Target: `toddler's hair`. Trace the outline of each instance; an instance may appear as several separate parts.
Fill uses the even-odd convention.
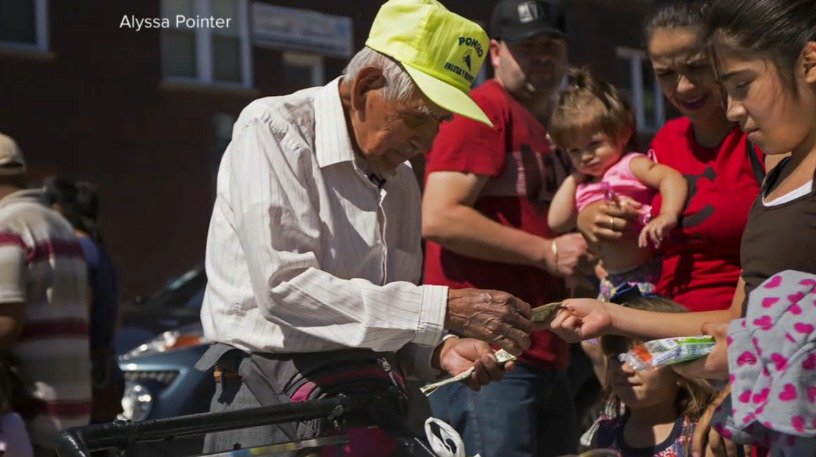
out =
[[[560,93],[554,105],[551,119],[550,136],[555,144],[561,148],[590,131],[600,131],[613,140],[622,140],[625,144],[630,141],[635,131],[635,117],[629,103],[611,84],[595,79],[587,69],[569,69],[569,84],[567,89]]]
[[[677,375],[679,388],[675,402],[675,407],[679,414],[693,421],[697,421],[714,398],[715,393],[709,384],[703,380],[690,380]],[[671,300],[653,295],[645,297],[634,297],[626,300],[622,305],[633,309],[667,313],[674,313],[689,312],[685,307]],[[627,352],[632,348],[641,342],[627,337],[615,335],[603,335],[600,342],[602,351],[606,356],[615,356]],[[614,393],[611,388],[607,387],[607,399],[613,403],[615,412],[620,410],[620,400]],[[606,382],[607,386],[611,386],[611,382]]]

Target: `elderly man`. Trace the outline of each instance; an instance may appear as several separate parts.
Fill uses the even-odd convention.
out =
[[[487,288],[501,287],[535,306],[563,299],[566,293],[560,276],[574,276],[579,261],[586,255],[587,244],[579,234],[556,235],[547,228],[548,206],[568,169],[550,145],[543,122],[549,102],[564,77],[567,50],[562,4],[556,0],[502,0],[495,7],[491,24],[490,56],[495,76],[470,94],[497,127],[491,128],[458,115],[443,126],[427,159],[425,196],[423,202],[423,231],[428,240],[424,279],[427,284]],[[532,333],[532,346],[523,354],[516,368],[501,380],[475,393],[452,384],[430,398],[434,415],[450,422],[463,436],[468,454],[486,457],[513,455],[541,456],[574,453],[575,433],[571,396],[564,370],[567,364],[567,344],[548,330]]]
[[[435,0],[391,0],[383,5],[374,22],[365,48],[353,58],[343,76],[325,86],[255,101],[241,113],[219,171],[218,190],[208,237],[206,265],[209,280],[201,316],[207,338],[217,342],[198,364],[203,370],[214,366],[219,383],[212,404],[213,412],[282,403],[316,396],[299,389],[304,378],[331,392],[372,377],[381,365],[393,380],[392,363],[369,364],[383,355],[401,351],[402,360],[410,359],[415,373],[428,379],[476,367],[467,383],[474,388],[502,376],[487,340],[517,355],[529,345],[529,305],[507,293],[477,289],[453,290],[439,286],[416,286],[421,270],[420,192],[407,159],[428,151],[441,123],[452,112],[489,124],[484,114],[466,94],[486,54],[489,42],[481,27],[447,10]],[[207,436],[206,451],[313,437],[323,432],[321,424],[307,423],[221,433]],[[336,371],[343,380],[337,389],[315,380]],[[453,337],[442,340],[443,327],[479,340]]]

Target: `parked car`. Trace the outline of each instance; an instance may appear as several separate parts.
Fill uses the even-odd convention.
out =
[[[119,419],[139,421],[172,417],[208,411],[215,385],[211,374],[196,370],[194,365],[209,346],[204,337],[199,315],[206,283],[204,268],[198,266],[170,281],[161,289],[146,299],[136,301],[122,309],[122,322],[115,338],[119,366],[125,376],[125,390],[122,400],[123,411]],[[192,437],[165,442],[134,446],[127,455],[168,456],[198,454],[202,448],[202,437]]]
[[[200,310],[207,279],[203,266],[199,265],[169,281],[159,290],[146,298],[137,298],[131,303],[124,304],[121,311],[121,323],[116,333],[114,342],[117,353],[121,355],[167,331],[200,323]]]
[[[119,365],[126,379],[126,387],[122,402],[124,410],[119,418],[137,421],[159,419],[208,411],[215,387],[211,373],[204,373],[195,369],[194,365],[208,347],[200,322],[200,310],[206,285],[206,276],[203,267],[198,266],[170,281],[161,289],[149,297],[123,308],[122,324],[116,336],[116,344],[119,349]],[[165,442],[134,445],[126,454],[135,457],[165,457],[197,454],[201,452],[204,437],[192,437]],[[414,393],[409,410],[409,426],[420,435],[424,435],[424,420],[431,415],[425,397],[419,393],[420,381],[409,380],[409,387]]]

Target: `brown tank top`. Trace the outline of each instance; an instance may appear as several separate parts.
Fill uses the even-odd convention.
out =
[[[766,177],[759,196],[752,207],[741,243],[741,255],[742,275],[746,283],[746,296],[762,282],[777,273],[786,270],[794,270],[816,274],[816,186],[807,194],[779,205],[765,206],[761,200],[793,170],[786,170],[789,161],[787,157]]]

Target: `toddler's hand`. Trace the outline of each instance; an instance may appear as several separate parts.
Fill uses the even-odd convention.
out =
[[[659,215],[651,220],[642,230],[638,239],[638,247],[647,247],[650,239],[656,248],[659,248],[662,242],[668,235],[671,230],[676,226],[678,221],[676,216],[666,215]]]

